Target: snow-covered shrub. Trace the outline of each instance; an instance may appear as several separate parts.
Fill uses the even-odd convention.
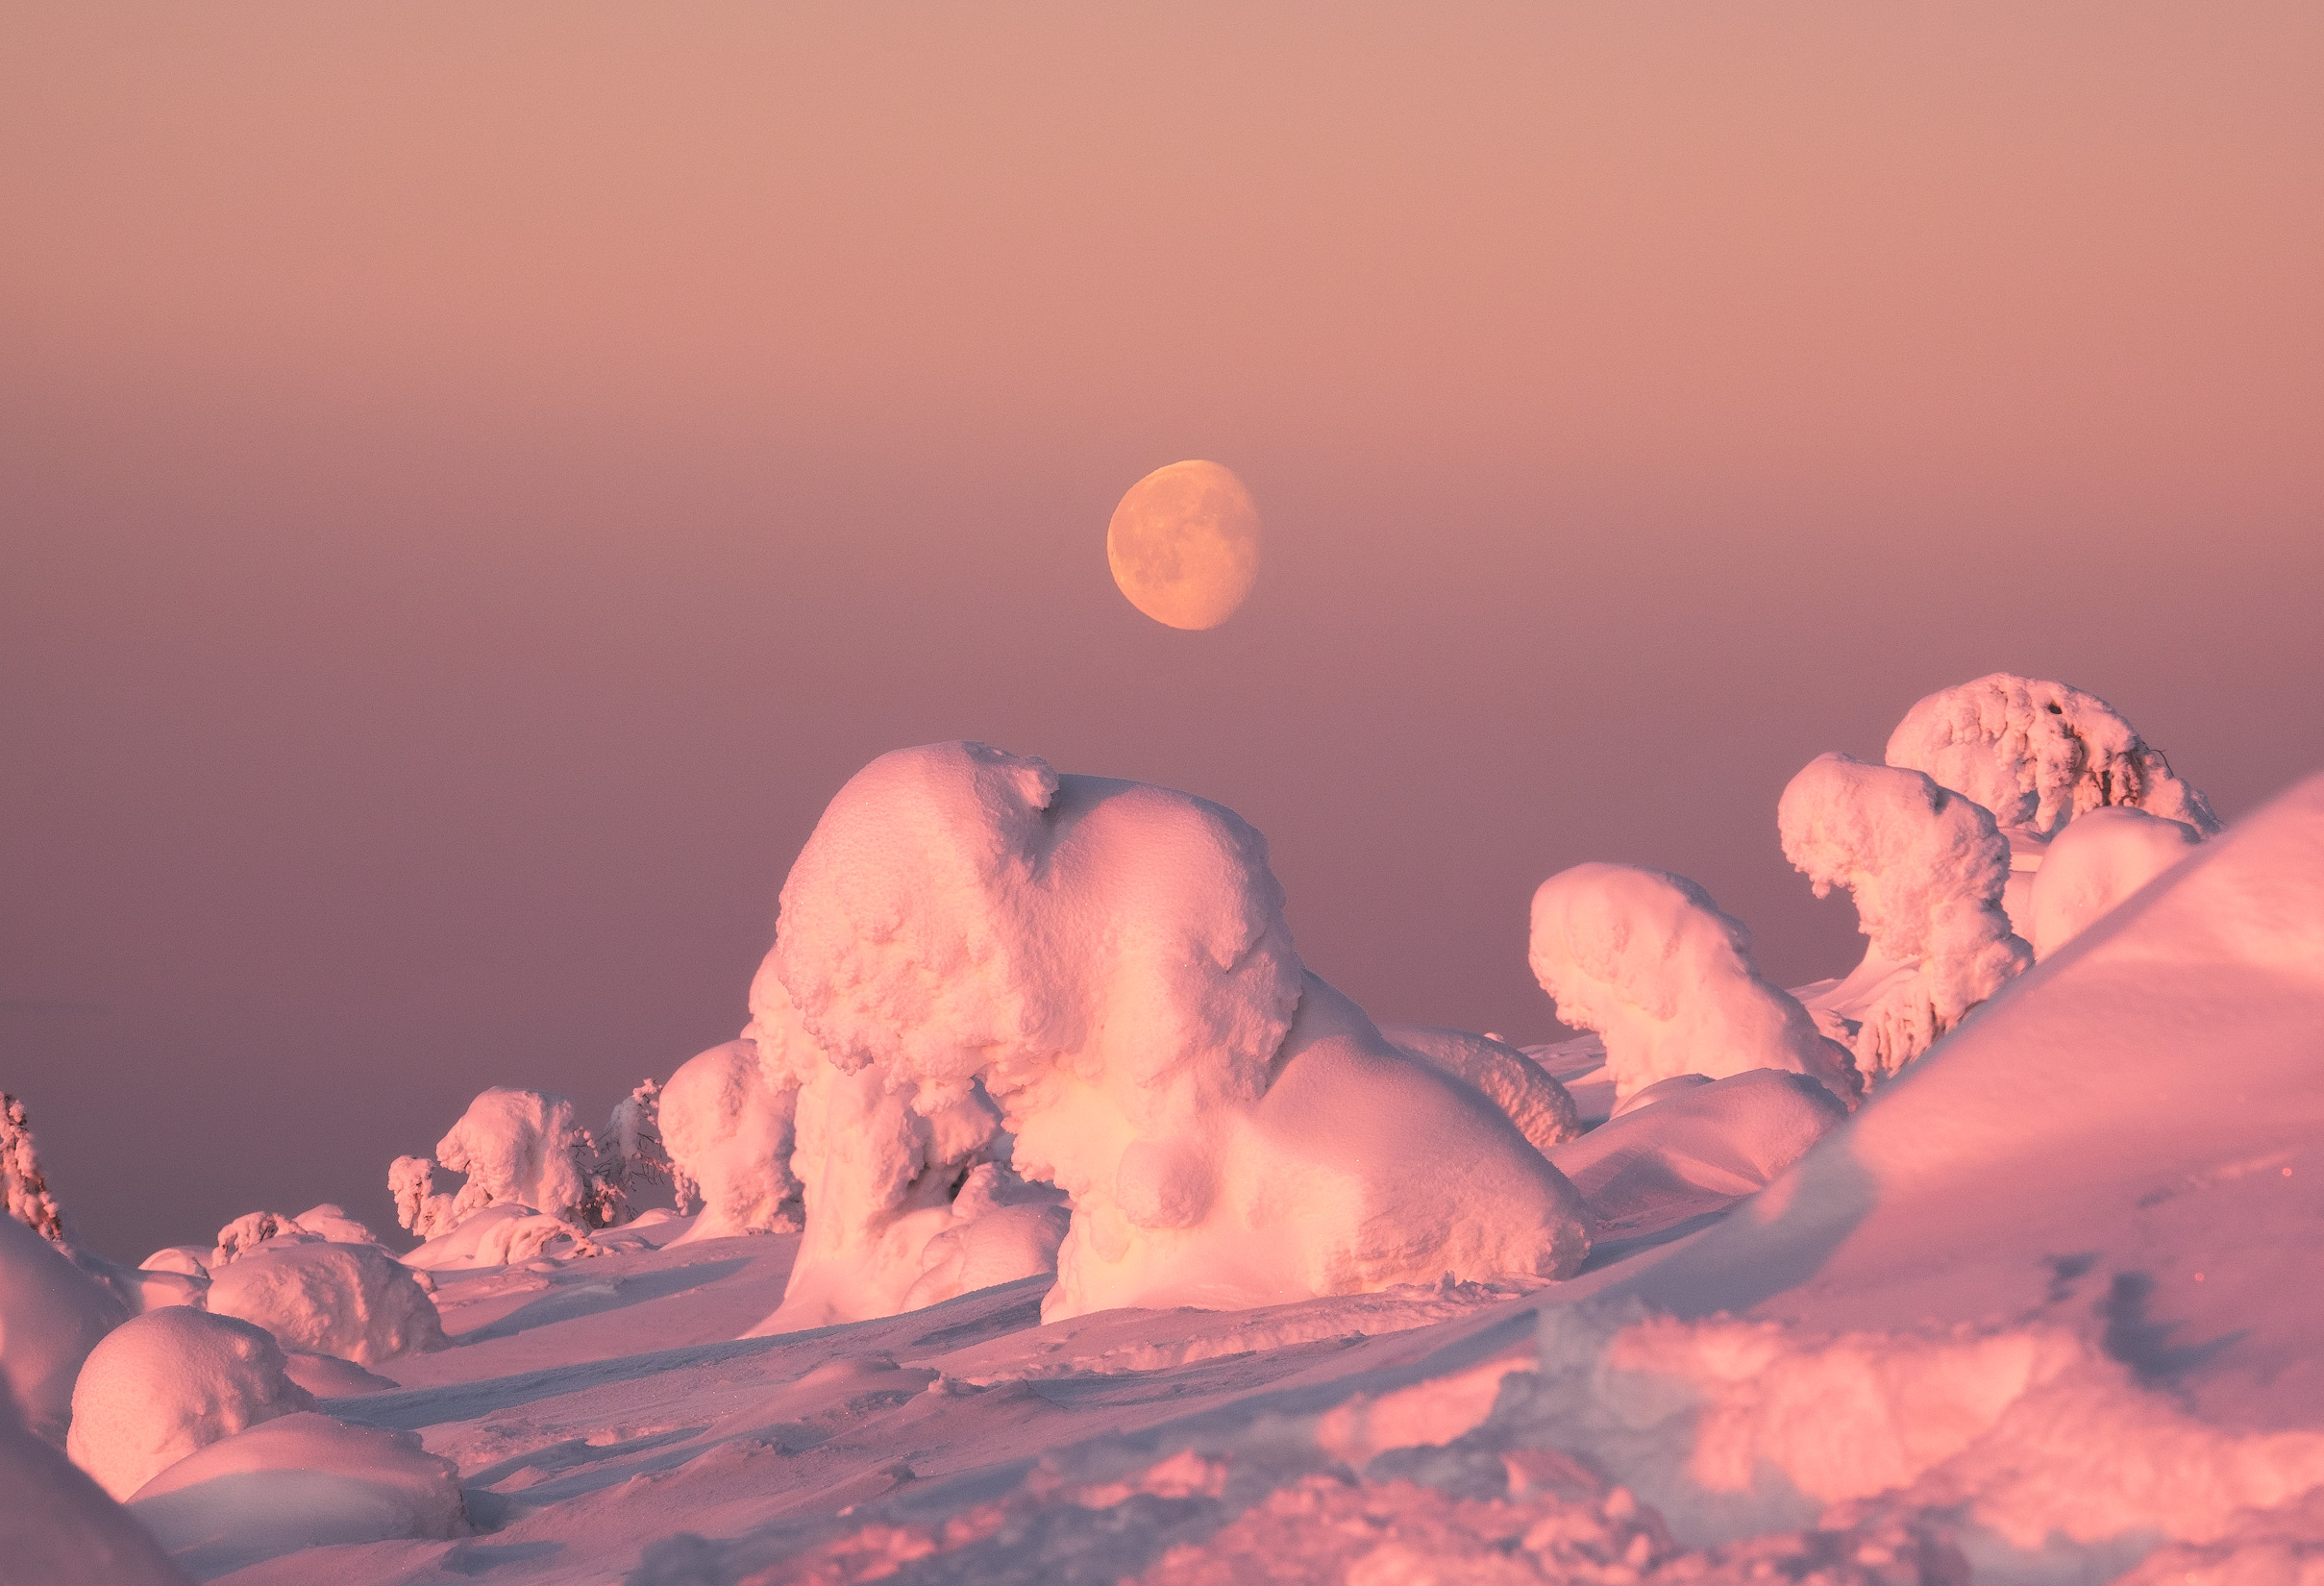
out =
[[[1837,885],[1850,890],[1869,948],[1859,970],[1818,1001],[1842,1012],[1856,1027],[1853,1047],[1858,1066],[1868,1081],[1891,1076],[2033,961],[2030,947],[2014,933],[2001,901],[2010,871],[2010,849],[1987,808],[1915,769],[1863,764],[1842,754],[1826,754],[1810,762],[1786,787],[1777,809],[1784,855],[1822,897]]]
[[[323,1203],[294,1216],[262,1211],[246,1214],[221,1228],[213,1250],[203,1266],[210,1272],[242,1257],[262,1245],[329,1242],[381,1246],[376,1234],[334,1203]]]
[[[1044,1315],[1051,1319],[1120,1305],[1246,1305],[1454,1277],[1570,1274],[1588,1252],[1588,1227],[1573,1190],[1482,1097],[1394,1048],[1357,1006],[1303,968],[1294,951],[1261,836],[1228,810],[1178,792],[1114,780],[1058,776],[1041,761],[958,742],[896,752],[874,761],[834,797],[785,882],[774,955],[779,983],[830,1065],[902,1097],[919,1118],[965,1127],[978,1081],[1014,1129],[1016,1170],[1067,1191],[1073,1215]],[[915,1160],[894,1131],[879,1148],[890,1179],[909,1179]],[[817,1239],[816,1183],[807,1174],[808,1243]],[[870,1111],[871,1091],[835,1102]]]
[[[125,1500],[161,1470],[210,1443],[278,1416],[313,1408],[313,1397],[285,1376],[284,1351],[270,1332],[244,1321],[185,1307],[176,1307],[131,1319],[92,1349],[74,1388],[67,1451],[113,1499]]]
[[[455,1192],[436,1189],[437,1162],[432,1157],[405,1155],[392,1160],[388,1174],[388,1189],[397,1209],[398,1225],[425,1242],[444,1235],[489,1204],[488,1192],[482,1184],[472,1179]]]
[[[271,1244],[213,1272],[207,1304],[213,1314],[236,1317],[267,1329],[288,1350],[334,1355],[364,1365],[448,1346],[435,1306],[409,1271],[377,1246],[314,1243]]]
[[[2043,840],[2054,838],[2074,818],[2094,809],[2124,805],[2185,824],[2208,836],[2221,828],[2202,794],[2175,777],[2163,754],[2146,744],[2106,700],[2062,683],[1997,673],[1926,696],[1911,708],[1891,736],[1885,757],[1890,765],[1918,771],[1987,808],[2003,830],[2023,830]]]
[[[1382,1027],[1382,1031],[1397,1048],[1476,1090],[1499,1108],[1537,1150],[1545,1152],[1584,1132],[1578,1107],[1565,1086],[1521,1051],[1491,1036],[1439,1027]]]
[[[402,1265],[420,1273],[521,1264],[542,1256],[558,1259],[600,1254],[603,1250],[570,1222],[540,1214],[522,1204],[505,1203],[477,1212],[401,1257]]]
[[[417,1433],[356,1425],[311,1410],[279,1416],[210,1445],[159,1474],[134,1496],[129,1511],[181,1560],[207,1579],[300,1549],[408,1539],[448,1539],[471,1534],[456,1464],[423,1450]]]
[[[31,1431],[54,1443],[62,1443],[76,1374],[92,1347],[127,1318],[124,1305],[110,1290],[82,1272],[57,1248],[12,1218],[0,1218],[0,1390],[12,1395]]]
[[[663,1138],[660,1118],[663,1086],[649,1077],[613,1109],[585,1177],[583,1218],[592,1228],[613,1227],[629,1221],[640,1208],[638,1202],[658,1186],[676,1186],[673,1168]]]
[[[16,1097],[0,1091],[0,1199],[4,1199],[6,1215],[54,1244],[64,1244],[68,1237],[65,1214],[47,1185],[26,1109]]]
[[[2052,844],[2034,879],[2031,901],[2032,946],[2037,959],[2047,957],[2142,886],[2188,856],[2203,839],[2192,827],[2126,806],[2090,811],[2067,827]]]
[[[1747,932],[1690,879],[1622,864],[1585,863],[1552,876],[1538,888],[1531,905],[1529,963],[1540,984],[1555,1001],[1562,1023],[1601,1034],[1618,1102],[1655,1082],[1688,1072],[1717,1078],[1758,1068],[1809,1074],[1852,1106],[1860,1084],[1847,1051],[1820,1033],[1802,1004],[1762,976],[1749,954]]]
[[[772,1231],[796,1231],[802,1227],[800,1186],[790,1167],[797,1083],[784,1073],[770,1074],[752,1039],[737,1039],[707,1050],[680,1066],[660,1094],[658,1112],[662,1144],[681,1202],[699,1200],[702,1210],[686,1240]]]

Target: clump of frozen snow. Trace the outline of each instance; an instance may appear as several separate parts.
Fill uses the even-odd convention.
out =
[[[1576,1103],[1566,1088],[1529,1056],[1495,1037],[1441,1028],[1398,1026],[1382,1028],[1382,1031],[1397,1048],[1478,1091],[1500,1109],[1536,1149],[1545,1153],[1584,1131]]]
[[[893,1091],[921,1118],[963,1117],[979,1081],[1015,1133],[1015,1169],[1065,1190],[1073,1209],[1047,1317],[1121,1305],[1262,1303],[1426,1279],[1570,1273],[1588,1251],[1588,1226],[1571,1188],[1482,1097],[1394,1048],[1361,1011],[1298,963],[1261,836],[1226,809],[1178,792],[1130,782],[1056,775],[1045,764],[975,744],[940,744],[885,755],[851,781],[827,810],[785,883],[774,956],[779,983],[831,1065],[880,1088],[832,1097],[833,1112],[866,1117]],[[887,1132],[888,1177],[906,1179],[917,1170],[900,1131]],[[809,1243],[816,1239],[815,1183],[806,1175]]]
[[[2164,755],[2145,743],[2123,717],[2103,699],[2062,683],[1997,673],[1926,696],[1911,708],[1891,736],[1885,757],[1890,765],[1919,771],[1990,810],[2000,828],[2023,830],[2041,839],[2054,838],[2074,819],[2094,809],[2125,805],[2188,825],[2206,836],[2221,828],[2202,794],[2175,777]]]
[[[1617,864],[1586,863],[1543,881],[1532,902],[1529,960],[1536,978],[1556,1003],[1561,1022],[1601,1034],[1618,1102],[1655,1082],[1688,1073],[1716,1077],[1771,1068],[1809,1075],[1852,1105],[1861,1088],[1847,1050],[1825,1037],[1800,1004],[1762,976],[1749,954],[1747,932],[1691,880],[1663,872]]]
[[[92,1349],[74,1388],[67,1451],[114,1499],[126,1499],[161,1470],[210,1443],[280,1415],[313,1408],[314,1398],[285,1375],[284,1351],[270,1332],[246,1322],[181,1305],[131,1319]]]
[[[801,1227],[801,1188],[790,1168],[798,1085],[786,1072],[769,1072],[754,1040],[737,1039],[705,1051],[680,1066],[660,1092],[658,1111],[660,1136],[681,1202],[698,1199],[703,1209],[685,1239],[703,1239],[770,1231],[795,1231]]]
[[[400,1258],[403,1265],[420,1273],[514,1265],[539,1258],[561,1259],[598,1254],[601,1248],[574,1224],[539,1213],[523,1204],[504,1203],[474,1213]]]
[[[278,1240],[214,1271],[207,1303],[213,1314],[237,1317],[267,1329],[289,1350],[332,1355],[367,1365],[413,1351],[442,1349],[448,1345],[434,1304],[408,1270],[378,1247],[321,1242],[284,1244]]]
[[[2193,827],[2129,807],[2095,809],[2070,824],[2051,845],[2033,881],[2030,910],[2033,951],[2037,959],[2045,958],[2147,883],[2187,857],[2203,839]]]
[[[46,1181],[25,1106],[16,1097],[0,1091],[0,1196],[7,1215],[53,1244],[66,1244],[68,1237],[65,1215]]]
[[[2001,902],[2010,872],[2010,850],[1988,809],[1914,769],[1867,765],[1842,754],[1826,754],[1810,762],[1787,786],[1777,807],[1783,853],[1823,897],[1836,885],[1850,890],[1869,947],[1864,964],[1842,984],[1817,1000],[1852,1023],[1856,1065],[1869,1081],[1891,1077],[2032,962],[2031,948],[2015,934]]]
[[[190,1586],[186,1576],[173,1565],[153,1537],[56,1449],[26,1429],[5,1386],[0,1386],[0,1576],[39,1586]]]
[[[455,1463],[422,1450],[417,1434],[352,1424],[309,1410],[280,1416],[211,1444],[168,1467],[134,1495],[129,1509],[182,1564],[207,1578],[302,1549],[408,1539],[449,1539],[471,1533]]]
[[[105,1335],[126,1319],[126,1309],[111,1290],[80,1270],[58,1248],[11,1218],[0,1218],[0,1387],[11,1392],[32,1432],[61,1445],[69,1417],[73,1383],[85,1357]]]

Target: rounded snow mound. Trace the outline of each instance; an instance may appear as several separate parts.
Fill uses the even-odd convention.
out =
[[[284,1352],[271,1333],[247,1322],[180,1306],[135,1318],[113,1331],[90,1352],[75,1385],[67,1453],[115,1499],[125,1499],[164,1468],[212,1443],[277,1416],[313,1408],[314,1398],[286,1376]]]
[[[410,1539],[449,1539],[470,1534],[455,1463],[423,1450],[416,1433],[358,1425],[312,1411],[284,1415],[214,1443],[167,1468],[133,1496],[131,1511],[183,1565],[205,1579],[294,1550],[332,1545]]]
[[[840,1071],[872,1070],[931,1120],[980,1081],[1015,1134],[1015,1170],[1066,1190],[1073,1210],[1046,1319],[1123,1305],[1249,1305],[1440,1279],[1570,1275],[1588,1252],[1588,1222],[1573,1189],[1483,1097],[1395,1048],[1356,1006],[1301,966],[1261,836],[1229,810],[1181,792],[1108,779],[1059,776],[1042,761],[955,742],[896,752],[874,761],[834,797],[785,882],[774,955],[777,974],[806,1033]],[[924,1164],[900,1147],[895,1171],[906,1178]],[[816,1243],[818,1205],[809,1185],[807,1244]]]
[[[1382,1026],[1382,1033],[1399,1049],[1481,1093],[1506,1115],[1536,1150],[1545,1152],[1584,1132],[1578,1106],[1564,1086],[1523,1052],[1486,1035],[1434,1027]]]
[[[110,1291],[81,1272],[50,1243],[12,1219],[0,1214],[0,1388],[12,1393],[31,1432],[61,1445],[70,1416],[74,1379],[93,1347],[127,1317],[124,1306]]]
[[[1988,809],[2002,830],[2019,829],[2043,839],[2055,837],[2070,821],[2094,809],[2126,805],[2185,824],[2206,836],[2221,829],[2203,795],[2174,775],[2164,755],[2143,742],[2129,723],[2103,699],[2062,683],[1997,673],[1926,696],[1910,709],[1891,735],[1884,756],[1890,765],[1919,771]]]
[[[745,1037],[714,1047],[681,1064],[660,1093],[658,1118],[663,1147],[680,1178],[682,1202],[687,1186],[702,1200],[702,1212],[681,1241],[762,1232],[799,1230],[801,1186],[789,1168],[798,1086],[771,1078],[754,1042]]]
[[[1529,961],[1537,979],[1555,1001],[1562,1023],[1601,1033],[1619,1102],[1658,1081],[1690,1073],[1718,1078],[1767,1068],[1809,1075],[1851,1105],[1860,1090],[1847,1049],[1824,1037],[1801,1004],[1762,977],[1749,954],[1747,932],[1688,878],[1633,866],[1587,862],[1543,881],[1532,901]]]
[[[2069,826],[2050,847],[2033,880],[2031,897],[2032,943],[2036,959],[2045,958],[2150,881],[2187,857],[2202,841],[2201,833],[2185,823],[2153,816],[2133,807],[2094,809]]]
[[[289,1351],[333,1355],[366,1366],[410,1352],[439,1350],[448,1346],[435,1305],[408,1270],[376,1247],[321,1242],[258,1249],[214,1275],[208,1301],[210,1313],[243,1319],[268,1330]]]
[[[599,1248],[571,1224],[518,1203],[503,1203],[468,1215],[448,1232],[441,1233],[400,1258],[402,1266],[422,1272],[458,1270],[513,1265],[543,1257],[551,1259],[596,1253]]]

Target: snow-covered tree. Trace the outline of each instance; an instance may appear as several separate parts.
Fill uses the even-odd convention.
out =
[[[70,1240],[64,1212],[46,1183],[26,1108],[16,1097],[0,1092],[0,1194],[4,1194],[7,1214],[55,1245],[64,1245]]]
[[[581,1211],[590,1227],[613,1227],[630,1220],[639,1210],[638,1202],[659,1185],[673,1185],[676,1174],[665,1143],[660,1117],[663,1085],[649,1077],[614,1107],[603,1134],[597,1138],[585,1183]]]

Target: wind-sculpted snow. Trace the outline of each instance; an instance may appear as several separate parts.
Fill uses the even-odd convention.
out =
[[[1997,673],[1924,697],[1909,710],[1890,738],[1885,756],[1889,765],[1916,770],[1988,809],[2003,830],[2019,830],[2044,840],[2055,838],[2074,819],[2094,809],[2125,805],[2187,825],[2207,836],[2221,826],[2202,794],[2176,777],[2163,754],[2146,744],[2106,700],[2062,683]]]
[[[110,1334],[90,1352],[75,1386],[67,1454],[115,1499],[125,1500],[161,1470],[204,1447],[277,1416],[313,1408],[314,1398],[286,1375],[284,1353],[275,1338],[260,1326],[181,1305],[133,1319]]]
[[[1619,1100],[1682,1073],[1718,1078],[1762,1068],[1810,1075],[1852,1105],[1860,1087],[1847,1051],[1820,1033],[1803,1006],[1762,976],[1749,955],[1747,933],[1691,880],[1660,871],[1588,862],[1543,881],[1532,901],[1529,961],[1537,979],[1555,1001],[1562,1023],[1600,1033]]]
[[[2160,875],[2188,858],[2202,839],[2192,827],[2126,807],[2092,810],[2072,823],[2050,846],[2033,880],[2030,900],[2031,942],[2037,960],[2049,956]]]
[[[698,1200],[702,1208],[690,1237],[705,1238],[775,1230],[795,1231],[801,1227],[800,1183],[790,1169],[799,1084],[786,1074],[771,1074],[753,1040],[739,1039],[707,1050],[680,1065],[661,1092],[658,1108],[660,1133],[681,1202]]]
[[[1521,1051],[1489,1036],[1438,1027],[1383,1027],[1382,1032],[1399,1049],[1479,1092],[1502,1111],[1534,1147],[1545,1154],[1583,1132],[1577,1103],[1563,1085]]]
[[[1854,1026],[1852,1045],[1857,1066],[1869,1082],[1892,1076],[2032,962],[2031,948],[2015,934],[2001,902],[2010,872],[2010,850],[1987,809],[1913,769],[1867,765],[1842,754],[1826,754],[1812,761],[1784,788],[1777,816],[1784,855],[1822,898],[1837,885],[1850,890],[1869,948],[1856,973],[1817,1000]]]
[[[1423,1280],[1570,1273],[1587,1252],[1588,1229],[1574,1192],[1493,1106],[1392,1047],[1357,1007],[1298,964],[1261,837],[1230,812],[1187,795],[1135,783],[1073,776],[979,745],[949,744],[897,752],[873,762],[834,798],[785,883],[774,954],[779,977],[806,1030],[837,1068],[910,1093],[921,1117],[962,1104],[980,1082],[1014,1132],[1016,1171],[1064,1189],[1074,1209],[1046,1314],[1056,1318],[1125,1303],[1253,1304]]]

